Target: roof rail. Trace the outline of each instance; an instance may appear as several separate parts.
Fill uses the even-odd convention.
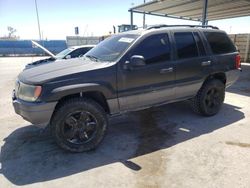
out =
[[[152,29],[156,29],[166,27],[187,27],[196,28],[194,27],[201,28],[206,28],[219,29],[218,27],[209,25],[201,26],[203,25],[169,25],[161,24],[159,25],[154,25],[147,28],[145,29],[149,30]]]

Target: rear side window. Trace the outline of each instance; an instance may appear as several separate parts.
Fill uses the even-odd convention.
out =
[[[71,55],[71,58],[75,58],[80,56],[82,53],[82,49],[77,49],[75,50],[68,55]]]
[[[88,51],[92,49],[91,47],[83,47],[85,48],[81,48],[80,56],[82,56],[88,52]]]
[[[205,35],[207,39],[209,44],[210,44],[211,49],[214,54],[221,54],[235,52],[236,50],[235,46],[233,44],[229,38],[225,33],[208,32],[204,32]]]
[[[90,47],[85,47],[77,49],[72,52],[70,53],[72,54],[68,54],[72,56],[70,57],[73,58],[80,57],[87,53],[90,49],[93,49]]]
[[[168,34],[157,34],[148,37],[141,42],[138,46],[136,46],[131,55],[140,55],[144,57],[145,59],[146,64],[150,64],[164,62],[170,60],[171,53],[169,41]]]
[[[198,55],[198,51],[197,46],[192,33],[190,32],[179,32],[174,34],[176,44],[177,52],[178,59],[182,59],[186,58],[197,57]]]

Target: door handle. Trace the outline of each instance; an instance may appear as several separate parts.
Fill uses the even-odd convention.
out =
[[[207,66],[211,65],[211,61],[205,61],[200,64],[203,66]]]
[[[160,70],[160,74],[163,74],[173,72],[173,68],[171,66],[170,68],[162,69]]]

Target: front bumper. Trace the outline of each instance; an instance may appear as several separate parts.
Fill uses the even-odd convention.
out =
[[[23,117],[23,118],[31,123],[40,127],[44,127],[48,125],[52,116],[54,110],[57,103],[58,102],[50,102],[46,103],[42,102],[28,102],[22,101],[18,99],[13,98],[13,100],[12,102],[16,113]]]

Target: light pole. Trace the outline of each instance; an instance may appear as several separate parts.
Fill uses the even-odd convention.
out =
[[[41,33],[40,26],[39,17],[37,5],[37,1],[35,0],[35,4],[37,17],[38,28],[39,32],[39,36],[40,42],[42,38],[41,37]]]

